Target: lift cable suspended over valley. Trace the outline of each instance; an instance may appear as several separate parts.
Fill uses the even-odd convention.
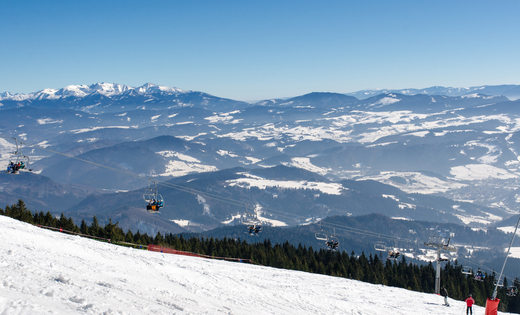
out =
[[[248,203],[225,197],[219,195],[201,191],[191,188],[163,181],[153,181],[158,185],[174,189],[188,193],[205,197],[218,201],[237,206],[246,208]],[[60,155],[93,165],[139,179],[150,182],[150,178],[147,176],[140,175],[124,170],[119,169],[84,159],[44,147],[38,144],[33,144],[23,143],[28,147],[34,147],[51,153]],[[326,222],[321,222],[322,226],[346,232],[361,234],[368,236],[379,237],[389,239],[396,239],[396,237],[379,233],[341,225],[336,223]],[[286,218],[295,219],[301,219],[305,220],[308,218],[303,216],[289,213],[280,210],[263,207],[261,211],[278,215]],[[415,240],[414,240],[399,238],[400,241],[415,243]],[[17,139],[12,137],[0,134],[0,137],[7,139]]]
[[[195,195],[197,195],[232,205],[245,208],[247,213],[247,207],[249,203],[198,190],[180,185],[171,183],[164,181],[153,181],[155,185],[159,185]],[[387,235],[376,232],[341,225],[341,224],[330,222],[326,222],[319,220],[320,228],[324,227],[329,228],[334,230],[334,239],[336,230],[351,233],[359,234],[372,237],[376,237],[379,239],[387,239],[389,240],[410,243],[417,243],[417,240],[396,237],[391,235]],[[24,142],[25,146],[30,147],[34,147],[55,154],[61,155],[65,157],[70,158],[102,168],[106,169],[149,182],[151,181],[150,177],[136,174],[128,171],[119,169],[87,160],[74,156],[47,148],[37,144],[29,144]],[[262,206],[261,211],[292,219],[298,219],[307,220],[308,218],[304,216],[289,213],[279,210]],[[11,139],[15,140],[16,144],[20,143],[16,138],[0,134],[0,137],[8,140]],[[490,270],[490,268],[485,268]]]

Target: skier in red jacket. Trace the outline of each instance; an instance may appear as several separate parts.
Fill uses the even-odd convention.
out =
[[[468,314],[468,311],[471,315],[472,313],[472,306],[475,302],[476,301],[472,298],[472,294],[469,294],[469,296],[465,301],[467,305],[467,309],[466,314]]]

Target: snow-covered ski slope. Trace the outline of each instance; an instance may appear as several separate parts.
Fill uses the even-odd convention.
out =
[[[442,307],[443,297],[409,291],[403,289],[369,284],[347,279],[232,262],[219,261],[132,249],[42,229],[0,215],[0,238],[3,244],[0,249],[0,315],[65,314],[278,314],[463,314],[464,302],[450,300],[451,307]],[[484,308],[475,307],[474,314],[484,314]]]

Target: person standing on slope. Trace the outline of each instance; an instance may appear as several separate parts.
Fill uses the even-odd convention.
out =
[[[447,301],[448,297],[448,293],[445,287],[442,287],[440,291],[441,296],[445,297],[444,298],[444,306],[449,306],[448,299]]]
[[[472,294],[469,294],[469,296],[465,301],[467,305],[467,309],[466,314],[468,315],[468,311],[471,315],[472,313],[472,306],[475,302],[476,301],[472,298]]]

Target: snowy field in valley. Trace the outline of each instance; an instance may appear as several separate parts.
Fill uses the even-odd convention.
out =
[[[260,189],[264,190],[268,187],[274,187],[286,189],[311,189],[319,191],[322,193],[334,195],[340,195],[342,191],[349,189],[344,187],[339,183],[329,183],[309,181],[275,180],[267,179],[244,172],[240,172],[236,174],[247,176],[247,178],[242,178],[227,180],[225,182],[227,186],[237,186],[243,188],[257,187]]]
[[[355,180],[373,180],[396,187],[407,193],[431,194],[442,193],[452,190],[459,189],[468,185],[461,183],[449,179],[443,180],[436,177],[429,176],[422,174],[419,172],[408,172],[384,171],[377,174],[379,175],[364,176]],[[397,182],[393,179],[399,177],[404,182]]]
[[[369,284],[347,279],[233,262],[229,262],[159,253],[127,248],[42,229],[0,215],[0,236],[3,241],[0,257],[0,314],[227,314],[442,314],[461,315],[464,311],[464,302],[449,299],[451,307],[442,306],[443,298],[437,295],[420,293],[397,288]],[[484,308],[476,306],[473,314],[484,314]]]

